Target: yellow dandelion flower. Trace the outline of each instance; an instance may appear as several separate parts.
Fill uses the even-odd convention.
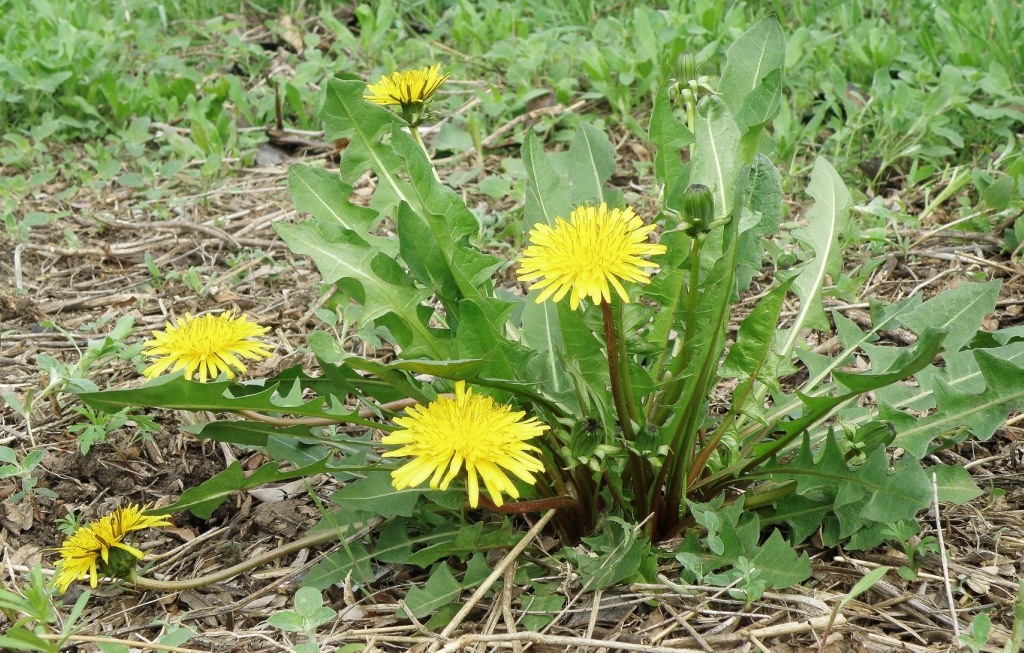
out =
[[[571,291],[570,304],[573,309],[578,308],[583,297],[588,297],[596,304],[611,299],[610,285],[625,303],[630,301],[621,281],[648,283],[650,274],[645,268],[658,269],[658,265],[640,257],[662,254],[666,251],[666,246],[647,242],[647,237],[656,227],[645,224],[632,208],[610,209],[603,203],[597,207],[590,206],[578,207],[571,213],[568,223],[559,216],[554,227],[538,223],[530,232],[531,245],[524,251],[517,276],[520,281],[532,281],[532,289],[544,289],[535,300],[540,303],[549,298],[557,302]]]
[[[139,507],[134,504],[129,504],[89,525],[79,527],[60,547],[61,560],[55,575],[55,584],[62,595],[73,582],[88,575],[92,587],[96,588],[99,575],[110,575],[123,578],[133,569],[136,561],[143,558],[143,552],[123,541],[130,532],[152,527],[172,525],[165,518],[143,515],[148,506]]]
[[[440,64],[420,69],[413,69],[398,71],[382,77],[377,84],[368,84],[364,98],[368,101],[381,105],[396,105],[404,107],[409,107],[426,103],[440,86],[448,77],[448,73],[440,75]]]
[[[236,318],[232,312],[226,312],[219,315],[205,315],[194,317],[187,313],[174,324],[165,323],[166,330],[153,332],[153,339],[145,342],[144,354],[156,360],[143,371],[144,376],[151,378],[157,377],[169,368],[172,373],[184,368],[186,378],[191,380],[198,370],[199,382],[216,379],[222,371],[230,379],[235,378],[236,372],[243,373],[248,369],[239,357],[253,360],[271,357],[272,346],[253,339],[268,332],[270,327],[263,327],[247,320],[245,313]]]
[[[543,464],[530,454],[540,449],[525,442],[540,435],[549,428],[535,419],[522,420],[525,412],[515,412],[508,406],[497,404],[492,398],[473,394],[461,380],[456,383],[454,397],[443,396],[425,406],[414,406],[407,409],[407,416],[394,419],[401,429],[383,437],[382,443],[403,447],[384,453],[384,457],[414,457],[412,461],[392,472],[392,481],[396,491],[418,485],[432,475],[430,488],[446,489],[465,465],[470,506],[476,508],[479,498],[479,482],[481,478],[495,506],[503,505],[502,492],[518,499],[519,493],[506,471],[531,484],[536,482],[533,472],[543,471]]]

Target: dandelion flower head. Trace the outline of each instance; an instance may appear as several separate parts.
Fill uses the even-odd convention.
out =
[[[269,327],[263,327],[248,320],[246,314],[236,317],[231,311],[216,315],[209,314],[195,317],[187,313],[174,324],[165,323],[165,330],[154,331],[151,340],[145,342],[144,354],[156,360],[142,372],[148,378],[153,378],[167,371],[174,372],[184,369],[186,378],[191,380],[198,371],[199,382],[216,379],[222,371],[230,379],[247,370],[246,365],[241,358],[254,360],[271,356],[273,347],[255,339],[269,331]]]
[[[411,461],[392,472],[392,483],[396,490],[419,485],[431,476],[430,488],[445,489],[465,466],[469,504],[475,508],[479,500],[479,483],[481,478],[491,499],[496,506],[503,505],[502,492],[518,499],[519,493],[506,471],[531,484],[536,482],[533,472],[543,471],[543,464],[530,454],[540,450],[526,441],[541,435],[548,427],[533,418],[523,420],[525,412],[514,412],[509,406],[498,404],[490,397],[473,394],[460,380],[456,384],[454,396],[442,396],[425,406],[410,406],[405,417],[396,418],[394,422],[403,428],[381,438],[384,444],[401,446],[397,449],[383,453],[384,457],[413,457]]]
[[[389,75],[384,75],[377,84],[368,84],[364,97],[367,101],[381,105],[396,105],[404,107],[409,107],[426,103],[440,86],[448,77],[448,73],[440,75],[440,64],[424,68],[397,71]]]
[[[92,587],[96,587],[100,573],[106,574],[117,572],[112,567],[112,557],[118,557],[121,551],[138,561],[144,557],[142,551],[123,542],[130,532],[158,526],[168,526],[172,524],[162,517],[143,515],[148,506],[129,505],[118,508],[112,513],[88,525],[81,526],[65,540],[60,549],[61,560],[55,575],[55,584],[62,595],[73,582],[88,575]]]
[[[599,206],[581,206],[572,211],[568,223],[559,216],[554,227],[540,222],[530,232],[530,244],[523,253],[517,277],[520,281],[532,281],[532,289],[543,290],[535,300],[540,303],[550,298],[557,302],[570,293],[570,306],[577,310],[583,297],[587,297],[596,304],[610,301],[612,287],[625,304],[630,302],[622,281],[648,283],[650,274],[646,269],[658,269],[658,265],[645,260],[643,256],[664,254],[666,246],[647,242],[648,235],[656,228],[652,225],[645,225],[630,206],[624,209],[610,209],[603,203]]]

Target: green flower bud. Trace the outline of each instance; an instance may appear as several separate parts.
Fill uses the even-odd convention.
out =
[[[581,458],[586,458],[592,456],[597,448],[603,441],[603,428],[601,424],[598,420],[591,418],[586,418],[576,422],[573,427],[570,434],[570,446],[574,455]]]
[[[642,454],[652,453],[656,451],[659,444],[659,428],[653,425],[646,425],[638,431],[636,438],[636,450]]]
[[[697,65],[693,54],[689,52],[685,52],[680,54],[677,60],[675,70],[676,79],[683,83],[685,83],[696,78],[697,70]]]
[[[115,547],[110,547],[107,561],[98,560],[97,568],[101,575],[105,575],[112,578],[118,578],[123,579],[131,577],[139,561],[134,554],[124,549]]]
[[[882,420],[873,420],[859,428],[851,439],[857,448],[864,453],[869,453],[879,447],[887,447],[895,440],[896,434],[896,430],[894,426],[891,422]]]
[[[714,201],[711,189],[702,184],[691,184],[684,193],[683,200],[683,215],[685,219],[696,233],[708,233],[714,220]]]

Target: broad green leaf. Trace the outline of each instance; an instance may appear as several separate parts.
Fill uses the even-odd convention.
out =
[[[920,304],[920,298],[916,295],[889,306],[876,305],[870,330],[863,333],[857,325],[837,311],[833,315],[840,340],[843,346],[842,350],[833,357],[825,359],[825,365],[816,366],[811,377],[803,386],[803,392],[808,393],[817,391],[818,385],[835,370],[846,363],[852,354],[878,338],[878,332],[892,328],[898,324],[899,316],[912,310]],[[801,359],[805,354],[801,352]]]
[[[280,463],[266,463],[247,476],[238,461],[234,462],[226,469],[200,485],[185,491],[177,501],[166,507],[150,510],[146,514],[159,515],[172,514],[186,509],[201,519],[208,519],[215,509],[233,493],[271,483],[306,477],[328,471],[328,458],[302,468],[280,471]]]
[[[605,132],[584,121],[579,123],[568,152],[570,198],[574,207],[586,204],[598,204],[606,199],[604,184],[615,171],[615,151]]]
[[[562,363],[566,353],[566,346],[562,334],[562,328],[557,305],[549,300],[538,304],[533,300],[540,291],[532,291],[524,301],[522,315],[522,342],[528,347],[538,354],[528,362],[526,370],[529,378],[542,379],[548,384],[546,388],[553,396],[561,397],[571,389],[571,379]]]
[[[522,338],[524,343],[540,355],[531,360],[528,369],[537,378],[545,379],[550,383],[548,390],[555,396],[564,395],[570,388],[570,378],[560,360],[566,351],[558,309],[555,303],[548,301],[537,304],[534,300],[538,292],[533,292],[524,300],[522,316]],[[569,185],[565,178],[552,167],[542,146],[533,132],[529,130],[522,145],[522,157],[529,181],[524,209],[525,221],[528,229],[537,224],[556,225],[556,218],[567,219],[572,210],[572,205],[569,199]]]
[[[323,598],[320,591],[310,587],[300,587],[295,594],[294,600],[296,611],[303,616],[309,625],[319,626],[334,617],[337,613],[332,609],[324,606]]]
[[[333,406],[324,406],[325,400],[333,402],[332,397],[318,397],[308,401],[286,402],[280,398],[287,394],[287,384],[268,380],[269,386],[265,388],[257,386],[242,386],[229,382],[200,383],[189,381],[178,375],[165,375],[153,380],[138,388],[126,390],[110,390],[91,393],[82,393],[78,396],[91,407],[113,413],[129,406],[143,406],[179,410],[202,411],[229,411],[250,410],[310,417],[342,417],[355,415],[342,405],[337,409]],[[250,392],[232,397],[229,391],[235,393]]]
[[[790,462],[784,466],[769,466],[764,475],[777,482],[788,480],[797,480],[796,494],[807,495],[817,498],[822,494],[833,500],[841,482],[849,473],[849,468],[831,431],[823,444],[820,454],[815,458],[808,436],[803,438],[799,454]]]
[[[436,610],[456,600],[462,592],[462,586],[455,578],[449,566],[445,563],[440,563],[431,573],[430,577],[422,588],[415,586],[411,587],[405,597],[405,603],[409,612],[418,619],[422,619]]]
[[[369,472],[363,479],[349,483],[334,493],[331,498],[333,503],[343,505],[350,510],[367,512],[387,517],[396,516],[411,517],[424,490],[416,488],[408,488],[399,491],[392,486],[390,471]]]
[[[857,470],[858,482],[868,484],[871,494],[861,512],[861,518],[883,523],[896,521],[902,519],[913,519],[920,510],[930,505],[932,495],[930,479],[917,460],[909,456],[905,456],[896,463],[894,471],[890,474],[888,455],[884,449],[880,448],[871,454],[861,467]]]
[[[705,503],[687,501],[690,511],[696,522],[706,528],[705,546],[691,529],[692,536],[688,535],[677,558],[686,566],[703,575],[737,562],[740,557],[753,558],[757,553],[761,527],[757,514],[743,509],[742,501],[734,501],[724,506],[724,495],[719,495],[715,500]]]
[[[213,422],[197,424],[186,429],[200,439],[209,439],[220,442],[228,442],[242,446],[258,447],[266,445],[268,436],[272,434],[286,434],[292,437],[307,437],[311,434],[309,427],[278,427],[259,421],[237,420],[221,420]]]
[[[526,363],[533,352],[510,340],[494,328],[494,323],[505,323],[507,316],[513,305],[494,302],[489,306],[482,306],[474,300],[466,299],[460,303],[459,307],[462,318],[455,338],[458,357],[464,359],[476,359],[486,364],[481,375],[493,378],[516,380],[522,379]]]
[[[522,144],[522,157],[529,181],[524,209],[525,222],[528,228],[537,223],[545,223],[553,227],[556,223],[556,217],[567,219],[573,208],[569,198],[569,185],[565,178],[552,167],[542,145],[530,129]]]
[[[400,234],[400,251],[403,261],[408,265],[410,273],[415,279],[431,290],[447,306],[455,307],[460,294],[449,261],[450,256],[444,252],[434,236],[427,222],[407,202],[400,202],[397,213],[397,227]]]
[[[933,361],[941,349],[946,333],[937,333],[930,329],[926,329],[921,335],[916,346],[912,348],[904,348],[899,359],[887,368],[897,368],[891,371],[875,373],[850,373],[837,370],[832,373],[837,381],[850,390],[857,393],[863,393],[893,384],[921,371]]]
[[[409,525],[406,521],[394,520],[380,533],[371,556],[381,562],[403,564],[409,564],[414,551],[435,546],[443,545],[454,540],[460,532],[460,527],[456,524],[448,522],[441,524],[429,533],[420,533],[414,536],[409,536],[408,531]],[[429,564],[437,560],[430,560]]]
[[[267,620],[267,624],[274,628],[288,632],[302,632],[305,628],[304,619],[297,611],[287,610],[281,610],[272,614]]]
[[[911,415],[883,403],[880,410],[881,417],[894,423],[898,432],[894,445],[902,447],[915,457],[922,458],[928,451],[933,440],[948,436],[960,441],[959,429],[966,428],[975,438],[987,440],[1003,422],[1011,409],[1020,406],[1024,400],[1024,367],[998,357],[987,350],[975,350],[974,355],[986,388],[978,393],[965,393],[947,380],[937,378],[934,387],[936,409],[934,413],[925,417]]]
[[[698,105],[695,129],[695,141],[693,159],[691,165],[690,184],[703,184],[712,190],[714,201],[714,216],[716,220],[731,213],[735,196],[736,183],[741,167],[739,156],[740,129],[723,100],[716,95],[710,95],[703,98]]]
[[[771,16],[762,20],[746,31],[726,51],[727,61],[719,82],[717,90],[744,129],[766,123],[777,113],[781,102],[781,80],[785,59],[785,43],[783,33],[776,17]]]
[[[743,291],[748,289],[753,278],[761,273],[763,260],[764,248],[763,239],[767,236],[774,236],[779,230],[782,217],[782,198],[783,194],[779,172],[771,160],[762,155],[757,155],[753,164],[744,168],[744,173],[747,177],[742,198],[742,210],[740,214],[739,237],[737,256],[737,279],[739,291]]]
[[[557,310],[561,327],[561,334],[564,340],[566,356],[562,361],[562,365],[570,375],[576,377],[581,389],[590,388],[590,397],[596,405],[602,419],[610,415],[610,394],[605,390],[609,385],[609,374],[607,360],[605,356],[603,339],[599,339],[595,333],[585,320],[583,311],[575,311],[570,308],[567,301],[557,302]]]
[[[976,394],[984,391],[986,384],[976,359],[975,350],[963,350],[958,352],[948,352],[943,355],[944,367],[929,366],[915,376],[916,386],[895,385],[879,389],[876,394],[879,404],[887,404],[893,407],[918,411],[930,411],[936,407],[935,389],[940,380],[946,385],[960,393]],[[1012,342],[1004,346],[985,349],[990,355],[1014,364],[1024,366],[1024,342]]]
[[[774,288],[757,302],[755,307],[741,323],[737,336],[719,370],[719,374],[724,378],[748,378],[755,380],[761,377],[762,371],[771,353],[771,346],[784,300],[789,290],[790,280]],[[773,378],[766,381],[770,383],[778,382]]]
[[[939,502],[947,502],[962,505],[982,495],[983,491],[975,483],[971,475],[963,466],[957,465],[934,464],[928,467],[927,472],[935,475]]]
[[[861,526],[865,520],[883,522],[914,518],[919,511],[930,504],[930,482],[917,460],[905,455],[897,464],[895,473],[889,474],[888,455],[883,448],[876,448],[862,465],[853,467],[848,465],[834,435],[829,433],[826,437],[819,455],[815,457],[812,452],[809,437],[805,436],[799,454],[791,461],[783,465],[770,465],[761,473],[774,481],[797,480],[797,493],[813,500],[833,502],[837,515],[851,525],[845,529],[847,535]]]
[[[608,519],[605,532],[598,536],[584,539],[596,555],[590,555],[577,549],[565,548],[563,552],[567,559],[574,564],[585,587],[592,591],[606,589],[626,580],[637,577],[643,566],[645,559],[653,556],[650,541],[638,535],[636,527],[614,517]]]
[[[395,262],[384,255],[380,250],[354,242],[339,227],[307,221],[296,225],[274,225],[279,234],[293,252],[310,256],[317,265],[325,282],[356,282],[361,293],[360,302],[364,308],[361,319],[367,322],[393,312],[408,330],[408,339],[396,333],[400,345],[407,349],[429,352],[436,358],[446,358],[443,343],[431,333],[419,315],[418,306],[430,296],[430,291],[416,287]]]
[[[791,494],[782,499],[771,514],[770,519],[763,520],[763,524],[768,525],[783,522],[789,526],[790,540],[796,544],[803,542],[820,528],[824,517],[831,509],[831,504],[820,501],[816,501],[797,494]]]
[[[309,213],[317,219],[336,223],[346,229],[351,230],[365,239],[378,215],[374,210],[353,204],[350,199],[352,194],[352,187],[342,181],[337,172],[301,164],[295,164],[289,167],[288,187],[297,211]],[[374,244],[380,244],[388,239],[381,239]]]
[[[811,577],[811,565],[808,555],[805,551],[799,556],[778,530],[774,530],[751,561],[752,566],[761,572],[761,577],[767,584],[768,588],[779,589],[790,587],[801,583]]]
[[[297,467],[305,466],[313,463],[337,452],[337,448],[341,443],[336,439],[310,435],[300,438],[290,435],[272,434],[267,437],[266,452],[269,457],[274,460],[286,461]],[[336,474],[345,472],[360,471],[365,468],[365,456],[368,447],[364,447],[360,458],[356,461],[345,461],[349,463],[343,467],[332,465],[330,471]]]
[[[454,602],[442,606],[435,610],[429,619],[423,624],[425,629],[432,632],[436,632],[443,629],[457,615],[461,608],[460,603]]]
[[[681,292],[690,276],[687,264],[687,253],[690,249],[691,239],[681,230],[662,233],[661,241],[668,249],[667,254],[658,261],[662,267],[659,271],[643,289],[643,296],[659,304],[660,308],[651,319],[647,340],[653,345],[664,351],[669,348],[669,336],[672,331],[681,329],[685,315],[685,292]]]
[[[384,369],[401,370],[416,374],[425,374],[439,376],[455,380],[476,378],[486,367],[486,361],[473,358],[471,359],[434,360],[426,359],[403,359],[380,365]]]
[[[481,252],[474,243],[478,237],[480,225],[457,192],[437,180],[431,163],[422,149],[409,135],[397,126],[393,128],[392,143],[395,150],[404,160],[412,182],[411,192],[415,202],[412,206],[427,226],[430,236],[436,245],[436,252],[448,266],[462,297],[472,298],[482,302],[486,299],[481,290],[490,280],[491,275],[503,262],[500,258]],[[405,241],[405,234],[400,234],[401,240]]]
[[[195,635],[195,631],[191,628],[177,624],[170,624],[165,627],[169,630],[158,638],[158,643],[167,646],[177,646],[179,647]]]
[[[302,586],[322,590],[334,584],[343,583],[351,572],[354,583],[371,583],[376,580],[372,565],[373,555],[367,552],[366,548],[362,542],[357,541],[350,543],[342,543],[342,548],[324,558],[310,569],[309,573],[302,579]]]
[[[40,651],[47,653],[57,649],[55,646],[39,637],[34,633],[21,626],[12,627],[0,636],[0,645],[11,651]]]
[[[533,583],[531,592],[524,592],[520,597],[522,620],[523,627],[531,631],[540,632],[543,627],[550,623],[565,605],[565,597],[560,594],[561,586],[557,583]]]
[[[511,533],[507,525],[485,532],[483,522],[477,522],[476,524],[465,526],[459,529],[455,537],[423,548],[410,555],[405,562],[424,568],[439,560],[453,556],[464,559],[474,552],[484,551],[501,548],[512,548],[524,535],[520,532]]]
[[[787,339],[780,353],[786,357],[792,352],[801,330],[806,327],[827,330],[829,326],[822,307],[821,294],[827,277],[837,279],[841,271],[842,257],[842,237],[845,232],[851,206],[851,198],[842,180],[831,165],[824,159],[819,157],[815,162],[807,192],[816,200],[806,213],[807,226],[794,230],[793,235],[811,250],[806,262],[796,275],[794,291],[800,301],[800,309],[789,330]]]
[[[945,342],[945,350],[953,352],[957,351],[971,340],[979,330],[986,315],[995,309],[1001,283],[998,279],[983,283],[963,282],[956,287],[945,291],[918,306],[913,310],[900,316],[899,322],[916,333],[921,335],[929,328],[948,331]]]
[[[327,84],[325,101],[320,114],[325,126],[325,137],[328,142],[343,138],[350,139],[340,161],[341,176],[346,183],[353,184],[366,170],[371,169],[377,174],[381,185],[386,186],[397,201],[411,202],[407,183],[399,178],[398,172],[403,169],[402,161],[389,146],[383,144],[380,139],[391,134],[392,128],[403,125],[402,119],[389,109],[367,102],[363,97],[366,84],[360,81],[330,79]]]
[[[687,166],[679,153],[694,142],[694,136],[685,124],[675,116],[674,106],[668,96],[667,89],[662,86],[656,95],[649,126],[649,140],[656,150],[654,159],[656,179],[664,185],[665,205],[670,206],[679,206],[687,175],[686,170]]]
[[[344,581],[349,571],[353,571],[353,579],[361,583],[373,582],[376,578],[374,571],[376,563],[386,563],[407,564],[414,549],[451,541],[458,535],[459,526],[450,522],[444,522],[431,532],[409,536],[407,531],[411,524],[406,520],[394,519],[382,530],[372,550],[368,550],[361,542],[355,542],[328,556],[312,568],[303,581],[304,585],[320,589]],[[353,532],[365,524],[343,517],[339,522],[345,524],[345,532]],[[349,518],[355,514],[348,511]]]

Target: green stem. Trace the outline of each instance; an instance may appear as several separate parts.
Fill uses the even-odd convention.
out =
[[[624,514],[628,514],[627,503],[612,481],[610,473],[607,469],[603,469],[602,473],[605,483],[613,500]]]
[[[650,411],[650,422],[660,426],[664,423],[681,394],[686,381],[679,378],[691,360],[692,352],[689,346],[695,335],[696,306],[698,299],[698,290],[700,266],[700,256],[702,240],[699,236],[691,241],[689,285],[687,291],[687,297],[684,337],[681,349],[669,364],[667,387],[661,396],[652,401]]]
[[[420,147],[424,153],[425,157],[430,164],[436,181],[440,181],[439,175],[431,160],[430,155],[419,131],[416,123],[410,121],[409,128],[410,134],[414,140]]]
[[[647,480],[642,459],[632,448],[636,440],[636,435],[625,397],[622,372],[619,365],[618,348],[616,341],[615,325],[610,304],[602,299],[601,305],[612,394],[615,407],[626,444],[630,472],[634,486],[634,504],[638,519],[647,515]]]
[[[631,417],[628,410],[624,392],[622,372],[619,365],[618,348],[616,340],[615,325],[610,304],[602,299],[601,305],[603,320],[605,340],[613,400],[622,431],[628,441],[635,442],[635,434]]]
[[[615,323],[616,343],[625,401],[629,416],[634,421],[641,427],[640,418],[636,403],[634,390],[629,369],[629,359],[627,351],[623,318],[624,306],[620,303],[617,310],[613,312]]]
[[[747,384],[741,384],[733,398],[731,407],[711,436],[697,453],[687,475],[687,486],[691,486],[697,479],[729,427],[735,420],[739,412],[739,407],[743,405],[749,395],[755,380],[751,378]]]

